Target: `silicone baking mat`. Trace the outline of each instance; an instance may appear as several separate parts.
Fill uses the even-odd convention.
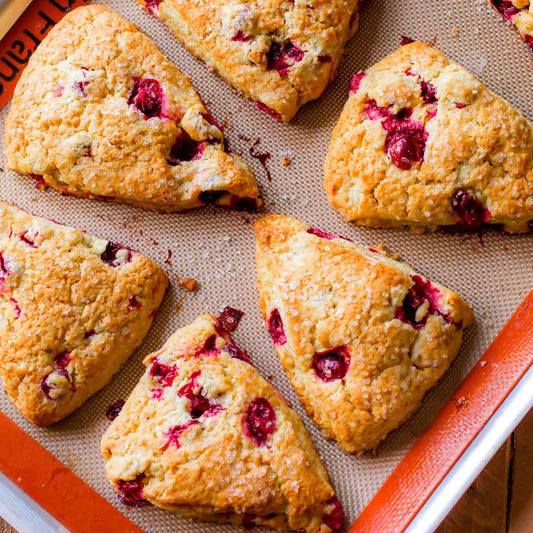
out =
[[[232,149],[242,155],[255,171],[264,199],[263,213],[252,214],[208,208],[179,214],[148,212],[128,206],[63,196],[54,191],[40,192],[30,179],[3,170],[0,174],[0,198],[32,212],[85,230],[95,235],[124,243],[152,257],[165,268],[173,280],[147,339],[112,382],[66,420],[47,429],[36,429],[19,415],[4,394],[0,394],[0,410],[146,531],[229,532],[240,528],[191,522],[153,507],[130,509],[120,505],[106,479],[99,450],[100,437],[109,425],[104,413],[111,403],[128,396],[144,369],[142,358],[159,347],[172,332],[207,311],[215,314],[228,304],[246,312],[234,338],[250,355],[257,369],[280,390],[302,417],[325,464],[350,522],[356,517],[465,376],[533,285],[533,236],[510,236],[488,229],[481,237],[438,233],[418,236],[405,229],[379,230],[360,228],[344,222],[329,204],[322,189],[322,168],[330,135],[346,99],[352,74],[373,64],[399,46],[400,34],[433,43],[452,59],[464,65],[490,89],[501,95],[532,120],[533,55],[511,25],[506,24],[483,0],[371,0],[362,13],[360,30],[349,44],[337,79],[319,100],[306,105],[289,125],[278,123],[254,107],[185,50],[166,27],[131,0],[100,1],[137,24],[192,81],[217,120],[227,123],[226,133]],[[253,222],[266,212],[289,214],[313,225],[369,245],[382,243],[425,275],[459,292],[475,308],[476,320],[467,331],[459,357],[437,386],[427,394],[420,409],[400,428],[390,434],[375,455],[350,456],[326,440],[306,416],[282,370],[259,314],[255,275]],[[200,289],[194,294],[178,287],[176,277],[192,277],[199,281]],[[265,154],[268,174],[257,156]],[[281,164],[285,155],[292,161],[287,167]],[[0,114],[2,125],[8,111],[6,107]],[[0,167],[4,166],[5,154],[1,151]]]

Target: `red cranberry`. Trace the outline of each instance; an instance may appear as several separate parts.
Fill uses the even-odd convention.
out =
[[[247,197],[240,197],[232,194],[230,201],[230,208],[237,210],[245,211],[249,212],[253,212],[257,211],[258,206],[258,202],[255,198]]]
[[[204,152],[205,147],[203,142],[193,140],[183,129],[182,131],[172,147],[170,153],[168,160],[168,163],[173,166],[181,165],[184,162],[197,160],[201,158]]]
[[[77,81],[73,83],[73,88],[79,93],[83,96],[86,97],[88,96],[87,91],[87,87],[89,83],[88,81]]]
[[[151,362],[149,370],[149,374],[154,382],[160,383],[164,387],[171,386],[175,378],[177,373],[177,369],[176,365],[167,365],[159,362],[157,358],[154,358]]]
[[[21,313],[21,309],[18,303],[14,298],[10,297],[10,301],[14,304],[15,308],[16,317],[17,319],[20,318]],[[0,291],[1,289],[1,284],[0,286]]]
[[[37,234],[35,231],[34,235],[30,234],[28,230],[26,230],[21,234],[20,239],[31,247],[34,248],[38,248],[35,244],[35,238]]]
[[[6,262],[2,253],[0,253],[0,292],[1,292],[5,289],[6,283],[7,278],[12,274],[11,270]]]
[[[291,65],[287,61],[288,57],[295,62],[299,62],[303,59],[305,52],[291,41],[289,40],[282,44],[276,42],[272,42],[271,47],[267,55],[267,70],[277,70],[282,77],[284,77],[288,75]]]
[[[70,363],[71,359],[71,355],[69,351],[63,351],[55,356],[53,360],[54,360],[55,365],[60,368],[64,368]]]
[[[238,326],[241,319],[245,312],[226,306],[222,312],[217,319],[223,331],[230,333],[234,331]]]
[[[269,401],[264,398],[258,398],[249,404],[248,408],[243,420],[245,431],[248,437],[254,441],[257,446],[264,446],[271,434],[273,434],[276,428],[276,413]]]
[[[313,228],[309,228],[305,231],[308,233],[324,239],[331,240],[338,238],[353,242],[352,240],[342,236],[325,232],[319,229]]]
[[[55,384],[50,384],[49,379],[52,373],[60,374],[62,376],[66,378],[68,382],[72,385],[72,378],[70,374],[66,370],[62,368],[57,368],[51,372],[41,379],[40,386],[41,390],[48,400],[52,400],[54,399],[50,396],[50,392],[56,388]]]
[[[237,359],[241,360],[247,363],[251,364],[250,358],[249,357],[247,353],[234,344],[230,342],[226,345],[226,347],[231,357]]]
[[[459,102],[457,103],[455,103],[456,108],[461,109],[465,108],[467,105],[467,104]]]
[[[402,35],[400,35],[401,40],[400,41],[400,46],[404,46],[411,43],[415,42],[412,38]]]
[[[414,283],[410,288],[401,305],[395,310],[395,317],[405,323],[409,324],[416,329],[422,329],[426,323],[428,315],[439,315],[443,317],[447,323],[452,323],[450,315],[442,310],[439,303],[442,296],[439,290],[431,284],[430,280],[425,280],[421,277],[417,275],[412,275],[411,278]],[[428,304],[428,312],[419,322],[416,318],[417,311],[426,301]]]
[[[38,174],[33,173],[29,173],[28,176],[35,180],[36,184],[36,185],[39,189],[44,190],[46,187],[46,182],[43,176]]]
[[[262,102],[258,101],[256,101],[256,106],[258,109],[263,111],[267,113],[275,119],[279,121],[282,121],[283,119],[280,113],[274,110]]]
[[[207,338],[204,343],[203,346],[198,349],[195,355],[196,358],[203,356],[219,355],[220,351],[216,346],[218,336],[215,334],[213,334]]]
[[[202,191],[199,195],[199,200],[204,203],[208,204],[215,203],[222,197],[229,192],[225,190],[208,190],[206,191]]]
[[[131,251],[120,244],[109,241],[108,242],[105,249],[100,256],[101,260],[110,266],[115,267],[119,266],[130,261],[131,261]],[[124,257],[117,257],[118,252],[124,249],[128,252],[124,254]]]
[[[370,99],[366,104],[364,112],[367,118],[371,120],[378,120],[382,118],[388,118],[394,116],[387,108],[382,107],[377,104],[376,100]]]
[[[502,16],[508,20],[512,20],[516,15],[520,13],[520,9],[514,6],[511,0],[492,0],[492,2],[495,7],[502,15]]]
[[[231,40],[234,41],[243,42],[247,42],[251,40],[253,38],[250,36],[245,34],[242,30],[238,30],[236,34],[233,36]]]
[[[143,486],[142,480],[145,475],[141,474],[134,480],[129,481],[119,480],[117,483],[117,490],[121,493],[118,497],[120,502],[131,507],[138,507],[146,505],[149,503],[144,499]]]
[[[95,330],[93,329],[89,330],[84,332],[84,338],[86,339],[90,338],[96,334]]]
[[[132,91],[128,100],[128,105],[132,105],[137,109],[144,114],[147,119],[155,117],[163,118],[163,108],[165,96],[162,88],[157,80],[149,78],[134,78],[134,83]]]
[[[151,399],[155,400],[159,400],[162,398],[164,391],[164,390],[159,388],[155,388],[150,390],[151,394]]]
[[[106,418],[110,421],[112,421],[116,419],[120,413],[125,403],[126,402],[122,399],[117,400],[117,401],[110,405],[106,411]]]
[[[145,0],[145,5],[148,10],[154,14],[158,14],[158,9],[161,2],[161,0]]]
[[[350,355],[346,346],[342,346],[324,351],[315,353],[313,360],[313,367],[318,377],[325,382],[331,382],[344,378],[348,370],[350,363]]]
[[[274,344],[279,346],[284,345],[287,341],[281,316],[278,309],[273,309],[268,320],[268,330],[270,335],[274,342]]]
[[[189,413],[193,419],[197,419],[205,415],[206,417],[213,416],[222,410],[222,406],[218,404],[211,404],[208,398],[204,395],[203,390],[198,384],[197,380],[201,373],[200,371],[196,371],[191,375],[189,383],[185,384],[178,392],[178,396],[187,398],[190,402],[189,407]]]
[[[328,63],[332,62],[332,56],[328,54],[320,54],[322,55],[318,55],[318,61],[321,63]]]
[[[528,44],[533,48],[533,35],[525,34],[524,37],[525,42]]]
[[[473,229],[479,227],[490,218],[490,211],[485,207],[481,201],[468,191],[463,189],[459,189],[452,195],[452,208],[455,213],[460,219],[460,225],[466,229]]]
[[[419,85],[421,86],[421,95],[424,101],[424,103],[429,105],[437,103],[438,101],[435,87],[430,83],[424,80],[419,76],[417,76]],[[416,76],[410,69],[406,71],[406,75],[411,76]]]
[[[360,85],[365,76],[367,75],[366,72],[362,72],[355,74],[352,78],[350,84],[350,93],[353,94],[357,93],[360,87]]]
[[[133,295],[129,297],[128,306],[128,310],[141,309],[142,305],[137,299],[134,295]]]
[[[332,531],[332,533],[340,533],[343,529],[344,519],[343,508],[336,496],[328,501],[327,504],[333,506],[332,510],[322,518],[325,525],[329,527]]]
[[[171,427],[168,430],[164,435],[168,440],[161,450],[165,451],[170,445],[174,445],[178,449],[182,446],[179,440],[183,433],[190,427],[199,423],[195,420],[190,420],[184,424]]]

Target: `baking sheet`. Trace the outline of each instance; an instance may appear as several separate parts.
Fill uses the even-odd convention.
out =
[[[262,216],[211,208],[178,214],[148,212],[128,206],[63,196],[54,191],[40,192],[29,178],[4,171],[0,173],[0,198],[35,213],[80,228],[95,235],[129,245],[158,261],[172,277],[192,277],[200,281],[200,290],[192,295],[173,282],[146,340],[111,383],[66,420],[48,429],[35,429],[20,416],[4,394],[0,393],[0,409],[146,531],[212,532],[241,530],[227,526],[193,523],[154,507],[130,509],[120,505],[104,474],[98,441],[110,422],[105,418],[106,408],[120,398],[126,398],[143,372],[142,358],[159,347],[171,333],[204,312],[216,313],[228,304],[246,312],[234,339],[249,353],[257,369],[272,382],[300,413],[328,470],[349,521],[353,520],[466,374],[533,285],[533,236],[508,236],[492,230],[473,236],[439,234],[416,236],[406,229],[378,230],[359,228],[344,222],[328,202],[322,188],[322,168],[332,129],[347,97],[351,75],[375,63],[398,46],[401,35],[436,43],[439,49],[477,75],[488,88],[501,95],[533,121],[530,103],[533,84],[533,55],[514,30],[482,0],[371,0],[361,15],[361,29],[349,45],[337,79],[320,100],[306,105],[289,125],[276,123],[189,54],[162,23],[140,9],[135,0],[100,1],[140,26],[191,80],[216,118],[227,123],[226,133],[232,149],[241,154],[254,170],[261,186],[265,204],[262,211],[292,215],[314,226],[347,236],[366,245],[384,244],[425,275],[459,292],[474,308],[477,320],[467,331],[459,357],[440,382],[425,398],[420,409],[398,430],[392,433],[374,456],[352,457],[324,439],[303,411],[282,369],[260,317],[255,278],[253,221]],[[250,150],[269,154],[270,181],[259,160],[251,156]],[[289,155],[292,164],[284,168],[280,160]],[[2,131],[8,108],[0,113]],[[5,154],[1,151],[0,167],[4,166]]]

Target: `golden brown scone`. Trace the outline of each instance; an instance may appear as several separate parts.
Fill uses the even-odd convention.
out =
[[[79,407],[90,396],[105,386],[143,339],[149,329],[168,283],[165,273],[150,259],[118,244],[88,235],[82,231],[30,215],[19,209],[0,202],[0,375],[3,379],[8,396],[23,415],[36,425],[46,426],[62,419]]]
[[[461,343],[463,329],[472,322],[472,311],[460,296],[416,273],[409,265],[396,261],[376,249],[363,247],[344,238],[309,227],[295,219],[278,215],[270,215],[256,222],[258,283],[261,309],[280,360],[305,408],[327,437],[336,440],[340,447],[350,453],[373,449],[415,410],[427,390],[433,386],[453,361]]]
[[[138,0],[141,5],[164,21],[191,53],[202,59],[230,84],[242,91],[245,96],[256,101],[257,106],[278,120],[289,121],[303,104],[319,97],[335,74],[347,42],[355,33],[358,27],[359,0],[265,0],[253,3],[243,0]]]
[[[121,503],[136,506],[148,502],[186,517],[245,526],[265,525],[279,529],[326,533],[341,530],[343,521],[342,509],[329,482],[327,473],[313,447],[309,436],[301,420],[272,386],[262,378],[250,363],[248,356],[233,343],[229,335],[214,317],[206,314],[172,335],[161,349],[146,358],[145,363],[148,368],[123,408],[102,439],[101,450],[105,459],[107,476],[118,492]]]
[[[209,113],[187,77],[162,55],[154,43],[132,24],[104,6],[92,5],[75,9],[53,28],[32,56],[17,85],[5,128],[8,168],[35,177],[41,185],[48,185],[68,194],[126,202],[143,208],[177,211],[212,203],[237,208],[252,209],[258,206],[258,188],[250,170],[238,156],[225,152],[221,128]]]
[[[533,48],[533,4],[528,0],[490,0],[490,2],[497,11],[507,20],[511,21],[518,29],[523,40]]]
[[[507,232],[526,232],[533,217],[533,129],[530,123],[507,103],[487,90],[463,68],[449,61],[438,51],[420,42],[404,46],[365,72],[356,74],[352,80],[350,96],[335,128],[325,166],[325,190],[333,206],[338,209],[346,220],[375,227],[411,226],[414,230],[435,229],[439,226],[457,225],[470,231],[484,223],[501,224]]]

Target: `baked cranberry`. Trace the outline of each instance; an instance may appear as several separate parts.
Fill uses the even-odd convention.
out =
[[[287,341],[281,316],[278,309],[273,309],[269,317],[268,322],[268,330],[271,337],[274,342],[274,344],[279,346],[284,345]]]
[[[424,101],[424,103],[429,105],[437,103],[438,101],[435,87],[430,83],[424,80],[419,76],[417,76],[418,82],[421,88],[421,95]],[[406,75],[411,76],[416,76],[410,69],[406,71]]]
[[[262,102],[258,101],[256,101],[256,106],[258,109],[263,111],[267,113],[275,119],[279,121],[282,121],[283,119],[280,113],[274,110],[267,105]]]
[[[37,232],[33,232],[31,233],[27,230],[26,230],[21,234],[20,239],[31,247],[34,248],[38,248],[35,244],[35,238],[37,234]]]
[[[258,206],[258,202],[255,198],[247,197],[243,197],[232,195],[229,207],[233,209],[245,211],[249,212],[253,212],[257,211]]]
[[[43,176],[38,174],[33,173],[29,173],[28,176],[35,180],[36,184],[37,187],[43,191],[46,186],[46,182]]]
[[[21,309],[18,303],[14,298],[10,297],[10,300],[13,304],[15,308],[15,312],[17,320],[19,318],[20,318],[21,313]],[[0,289],[1,291],[1,287],[0,285]]]
[[[134,295],[133,295],[129,297],[128,304],[128,310],[141,309],[142,305],[137,299]]]
[[[332,56],[328,54],[320,54],[322,55],[318,55],[318,61],[321,63],[328,63],[332,62]]]
[[[134,78],[134,83],[133,88],[128,100],[128,105],[132,105],[137,109],[144,114],[147,119],[155,117],[163,118],[163,109],[165,97],[163,89],[157,80],[149,78]]]
[[[110,405],[106,411],[106,418],[110,421],[112,421],[116,419],[120,413],[125,403],[124,399],[120,399]]]
[[[120,244],[109,241],[108,242],[105,249],[100,256],[101,260],[108,265],[113,267],[117,267],[130,261],[131,261],[131,251]]]
[[[382,118],[388,118],[393,116],[390,111],[386,108],[382,107],[377,104],[376,100],[370,99],[366,104],[364,112],[367,118],[371,120],[378,120]]]
[[[195,355],[196,358],[203,356],[219,355],[220,351],[216,344],[218,336],[215,334],[213,334],[207,338],[202,346],[197,351]]]
[[[161,2],[161,0],[145,0],[145,5],[148,10],[154,14],[158,14],[158,9]]]
[[[251,361],[247,353],[243,350],[233,343],[229,342],[226,347],[231,357],[237,359],[241,360],[247,363],[251,364]]]
[[[95,330],[93,329],[92,329],[84,332],[84,338],[86,339],[90,338],[96,334]]]
[[[150,390],[151,394],[151,398],[154,400],[159,400],[162,398],[164,391],[164,390],[159,388],[155,388]]]
[[[56,355],[53,360],[56,366],[60,368],[64,368],[70,363],[71,359],[71,355],[69,351],[62,351],[62,352]]]
[[[291,64],[287,62],[288,57],[295,62],[299,62],[303,59],[305,52],[291,41],[289,40],[282,44],[276,42],[272,42],[271,47],[267,55],[267,70],[277,70],[283,78],[288,75]]]
[[[353,94],[357,93],[360,87],[360,85],[362,81],[366,76],[366,72],[362,72],[355,74],[352,78],[350,82],[350,93]]]
[[[350,363],[350,355],[346,346],[341,346],[321,352],[315,353],[312,365],[317,376],[324,382],[331,382],[344,378],[348,370]]]
[[[439,290],[431,284],[430,280],[425,280],[421,277],[417,275],[412,275],[411,279],[414,283],[409,289],[401,305],[395,309],[395,317],[405,323],[409,324],[416,329],[422,329],[426,323],[429,315],[439,315],[443,317],[447,323],[452,323],[449,313],[443,311],[439,303],[442,296]],[[427,303],[427,312],[424,316],[417,319],[416,315],[419,308]]]
[[[525,34],[524,37],[525,42],[528,44],[533,48],[533,35]]]
[[[400,46],[404,46],[411,43],[415,42],[412,38],[402,35],[400,35]]]
[[[223,331],[230,333],[234,331],[238,326],[241,319],[244,314],[244,312],[234,308],[226,306],[220,314],[217,319],[219,324]]]
[[[225,190],[209,190],[207,191],[202,191],[199,195],[199,200],[204,203],[209,204],[214,203],[229,192]]]
[[[327,526],[331,529],[332,533],[339,533],[343,530],[344,518],[343,508],[336,496],[328,500],[327,504],[333,507],[331,511],[322,518],[323,522]]]
[[[244,416],[243,421],[246,435],[255,442],[256,446],[263,446],[274,432],[276,428],[276,413],[269,401],[264,398],[257,398],[250,403]]]
[[[88,81],[77,81],[73,83],[73,86],[74,90],[81,94],[82,96],[86,97],[88,96],[87,91],[87,87],[89,83]]]
[[[459,217],[460,221],[459,225],[467,229],[473,229],[478,227],[488,220],[490,217],[490,211],[485,207],[481,201],[468,191],[463,189],[459,189],[452,195],[452,208],[455,214]]]
[[[502,15],[502,16],[508,20],[512,20],[516,15],[520,13],[520,9],[514,6],[511,0],[492,0],[492,2],[495,7]]]
[[[59,84],[58,83],[54,89],[53,94],[54,97],[60,97],[63,95],[65,87],[63,86]]]
[[[145,475],[141,474],[135,478],[137,479],[131,481],[119,480],[117,483],[117,489],[121,494],[117,495],[120,502],[131,507],[140,507],[149,503],[144,499],[143,486],[142,480]]]
[[[465,108],[467,105],[467,104],[459,102],[455,103],[456,108],[461,109]]]
[[[6,281],[7,279],[11,274],[12,273],[10,268],[9,267],[7,262],[6,262],[2,253],[0,253],[0,292],[4,290],[6,285]]]
[[[338,238],[353,242],[351,239],[339,235],[328,233],[316,228],[309,228],[305,231],[308,233],[319,237],[324,239],[331,240]]]
[[[180,165],[184,162],[192,161],[200,159],[205,151],[205,147],[203,142],[193,140],[183,129],[171,149],[168,160],[167,160],[170,165],[175,166]]]
[[[210,403],[209,399],[204,395],[202,387],[199,386],[197,380],[201,373],[200,371],[196,371],[191,375],[189,383],[185,384],[178,392],[178,396],[187,398],[190,402],[189,407],[189,413],[193,419],[197,419],[205,415],[206,417],[213,416],[222,410],[222,406],[218,404]]]
[[[235,35],[231,38],[232,41],[243,42],[247,42],[251,40],[253,38],[249,35],[246,35],[242,30],[238,30]]]
[[[151,362],[149,370],[149,374],[153,381],[160,383],[164,387],[171,386],[175,378],[177,373],[177,369],[176,365],[167,365],[159,362],[156,356]]]
[[[57,388],[57,385],[53,383],[52,379],[57,376],[61,376],[65,378],[72,387],[72,378],[70,374],[66,370],[62,368],[56,368],[51,372],[41,379],[40,384],[40,388],[43,393],[49,400],[53,400],[53,399],[50,393]]]
[[[182,446],[179,440],[183,433],[190,427],[199,423],[195,420],[190,420],[184,424],[171,427],[168,430],[164,435],[167,439],[166,443],[161,450],[165,451],[170,445],[174,445],[178,449]]]

